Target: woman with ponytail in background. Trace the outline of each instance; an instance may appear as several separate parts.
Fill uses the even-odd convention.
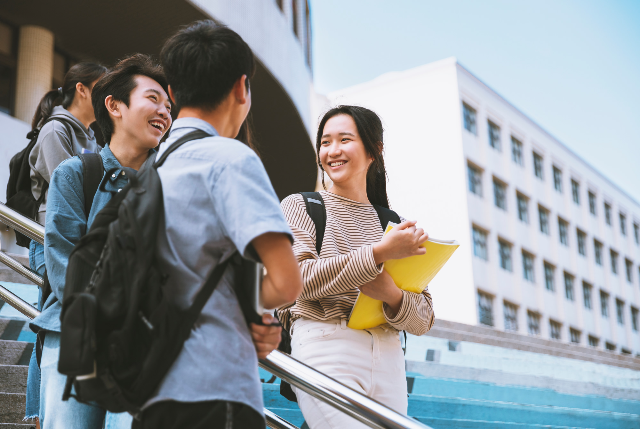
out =
[[[379,117],[371,110],[355,106],[339,106],[328,111],[321,120],[317,134],[316,146],[319,166],[333,182],[330,188],[319,193],[323,201],[310,203],[324,203],[326,210],[325,230],[319,255],[316,246],[316,227],[307,210],[303,196],[299,194],[290,195],[282,201],[281,206],[294,235],[293,248],[303,274],[304,290],[293,305],[278,309],[278,315],[284,327],[291,332],[292,356],[321,372],[403,414],[407,413],[408,399],[404,357],[398,332],[404,330],[415,335],[422,335],[430,329],[434,320],[431,296],[426,288],[422,294],[400,290],[383,268],[385,261],[423,254],[426,250],[420,246],[429,236],[421,229],[415,227],[416,222],[403,220],[384,236],[375,205],[389,210],[386,188],[386,174],[383,156],[383,128]],[[310,428],[363,428],[367,426],[294,387],[299,406]],[[360,292],[382,302],[386,323],[373,329],[355,330],[347,327],[347,320]]]
[[[107,70],[103,65],[85,62],[74,65],[65,75],[63,86],[46,93],[39,104],[32,121],[32,130],[39,130],[37,141],[29,156],[29,163],[31,170],[31,189],[35,200],[40,203],[36,219],[40,224],[45,225],[47,191],[52,173],[61,162],[78,154],[90,152],[99,152],[100,148],[90,126],[95,120],[94,112],[91,101],[91,93],[93,86]],[[40,372],[36,359],[36,348],[34,347],[30,363],[27,384],[27,396],[25,418],[37,418],[39,414],[40,394]],[[45,273],[44,247],[36,241],[31,241],[29,249],[30,268],[41,276]],[[41,290],[38,305],[40,311],[46,298]]]

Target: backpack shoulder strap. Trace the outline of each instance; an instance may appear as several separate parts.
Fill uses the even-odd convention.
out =
[[[188,133],[177,140],[171,144],[169,148],[156,160],[154,166],[157,170],[164,162],[168,156],[184,144],[190,141],[204,138],[208,137],[212,137],[212,135],[200,129],[196,129]]]
[[[86,217],[88,218],[95,195],[102,180],[104,175],[104,168],[101,155],[97,153],[86,153],[78,155],[83,165],[83,191],[85,204],[84,209]]]
[[[401,223],[399,215],[394,211],[390,209],[377,205],[373,205],[373,206],[377,213],[381,224],[382,230],[385,231],[389,221],[397,224]]]
[[[316,232],[316,248],[318,256],[320,255],[326,224],[326,208],[322,197],[319,192],[300,192],[304,200],[307,213],[315,224]]]

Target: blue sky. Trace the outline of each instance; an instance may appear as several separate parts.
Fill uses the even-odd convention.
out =
[[[434,61],[453,56],[464,66],[633,197],[640,203],[640,44],[640,0],[540,0],[527,2],[518,0],[394,0],[311,0],[314,77],[316,91],[325,93],[370,80],[386,72],[404,70]]]

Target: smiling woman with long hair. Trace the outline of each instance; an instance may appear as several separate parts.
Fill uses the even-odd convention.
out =
[[[383,153],[383,128],[380,118],[371,110],[355,106],[339,106],[328,111],[320,122],[316,143],[319,165],[332,181],[330,189],[320,192],[326,211],[326,226],[319,255],[316,246],[316,226],[306,210],[304,197],[297,193],[284,198],[281,206],[294,234],[294,251],[303,274],[304,290],[293,305],[278,309],[278,315],[284,327],[291,332],[292,356],[354,389],[404,414],[407,410],[407,388],[403,354],[399,336],[401,329],[419,336],[430,330],[434,320],[431,296],[426,288],[422,294],[400,290],[383,268],[385,261],[423,254],[426,250],[420,246],[429,236],[421,229],[415,227],[416,222],[403,220],[385,236],[377,214],[381,207],[389,209]],[[366,426],[294,387],[299,405],[310,428],[358,428]],[[378,327],[364,330],[355,330],[347,327],[348,317],[360,292],[383,302],[386,323]]]

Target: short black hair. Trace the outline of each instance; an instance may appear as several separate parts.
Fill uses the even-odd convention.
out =
[[[210,110],[216,108],[232,90],[233,86],[243,75],[247,76],[247,89],[255,71],[255,58],[250,48],[236,32],[211,20],[202,20],[180,30],[164,44],[160,57],[168,82],[172,89],[177,107],[196,107]]]
[[[163,87],[165,91],[169,91],[166,79],[161,66],[152,60],[150,56],[143,54],[134,54],[120,61],[99,80],[95,85],[92,92],[92,103],[97,123],[103,134],[105,142],[110,142],[114,129],[113,123],[105,104],[105,100],[110,94],[114,100],[123,102],[129,106],[131,92],[136,88],[137,84],[135,77],[139,75],[148,77],[154,80]]]

